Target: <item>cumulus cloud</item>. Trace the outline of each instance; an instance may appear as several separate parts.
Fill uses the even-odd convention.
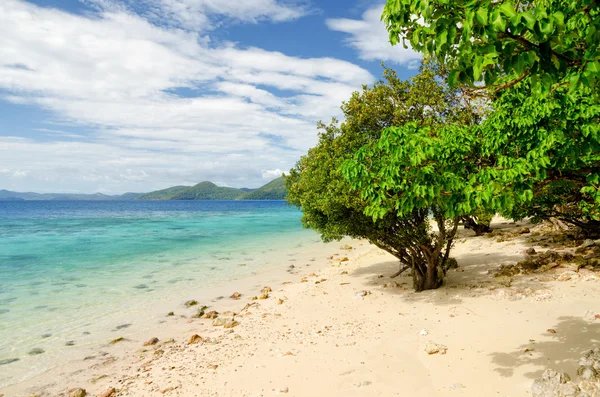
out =
[[[76,127],[76,133],[61,133],[60,128],[37,129],[46,136],[44,140],[11,137],[10,131],[2,131],[0,139],[0,170],[9,167],[26,172],[18,181],[0,172],[0,186],[17,190],[107,192],[144,191],[179,184],[192,184],[204,180],[224,181],[231,186],[258,186],[264,182],[264,170],[290,168],[297,158],[316,142],[315,121],[339,115],[339,104],[364,83],[370,83],[374,78],[369,72],[350,62],[332,58],[301,58],[253,47],[244,47],[231,43],[214,44],[193,25],[179,21],[176,10],[190,6],[213,21],[212,14],[247,21],[293,19],[302,7],[285,5],[292,11],[284,11],[282,3],[272,0],[252,0],[237,8],[216,0],[145,1],[141,12],[127,2],[125,7],[108,0],[94,1],[100,10],[92,15],[76,15],[57,9],[40,7],[21,0],[3,0],[0,4],[0,91],[5,101],[39,107],[51,112],[55,123]],[[174,25],[156,25],[149,12],[170,17]]]
[[[263,179],[268,180],[272,180],[281,177],[284,173],[285,172],[279,169],[274,169],[276,170],[264,170],[262,171],[262,175]]]
[[[361,20],[346,19],[342,18],[336,19],[329,19],[325,22],[330,30],[342,32],[348,34],[347,43],[358,52],[360,58],[366,60],[389,61],[411,67],[415,67],[420,59],[420,55],[410,48],[406,49],[400,44],[393,46],[389,43],[388,32],[386,31],[384,23],[380,20],[383,8],[383,6],[378,6],[365,11]]]

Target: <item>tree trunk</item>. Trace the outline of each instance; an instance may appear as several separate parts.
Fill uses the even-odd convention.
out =
[[[416,292],[420,292],[426,290],[436,289],[443,285],[445,276],[445,271],[442,269],[440,257],[436,258],[432,258],[426,267],[422,265],[423,272],[419,271],[420,269],[413,268],[413,287]]]

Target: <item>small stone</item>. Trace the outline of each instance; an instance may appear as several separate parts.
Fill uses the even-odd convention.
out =
[[[159,340],[157,337],[153,337],[144,343],[144,346],[151,346],[156,344],[160,341]]]
[[[547,332],[551,334],[555,334],[557,333],[556,330],[552,329],[548,329]]]
[[[287,387],[279,389],[277,393],[280,394],[285,394],[289,392],[289,389],[290,388]]]
[[[197,334],[195,334],[191,336],[188,342],[188,345],[202,343],[203,343],[207,341],[199,335]]]
[[[581,245],[580,247],[582,248],[586,248],[594,246],[596,244],[594,240],[588,239],[586,239]]]
[[[397,282],[393,281],[389,283],[386,283],[382,286],[385,288],[396,288],[400,286]]]
[[[203,317],[203,318],[208,319],[215,319],[217,318],[219,313],[216,311],[211,311],[209,312],[204,314]]]
[[[34,348],[27,353],[30,355],[39,355],[44,353],[45,351],[43,349],[39,348]]]
[[[362,298],[371,294],[371,292],[366,290],[362,290],[364,291],[360,291],[355,294],[355,297],[358,298],[362,299]]]
[[[343,257],[345,258],[341,258],[340,261],[341,262],[345,262],[349,261],[349,258],[347,257]]]
[[[339,274],[343,275],[347,275],[348,273],[348,271],[343,271]]]
[[[194,306],[198,304],[199,303],[195,300],[189,300],[185,302],[184,305],[188,307]]]
[[[85,397],[87,394],[86,390],[82,388],[76,388],[68,390],[68,393],[69,397]]]
[[[238,292],[233,293],[230,297],[231,299],[238,300],[241,298],[242,294]]]
[[[264,293],[258,297],[258,299],[263,300],[267,299],[269,298],[269,294],[268,293]]]
[[[65,341],[65,346],[72,347],[70,346],[75,346],[75,341],[71,340],[66,342]]]
[[[222,326],[225,328],[233,328],[240,324],[239,323],[233,319],[232,319],[228,321]]]
[[[272,292],[272,288],[267,286],[265,286],[261,291],[261,293],[266,294],[270,294],[268,293]]]
[[[289,265],[289,269],[293,269],[296,267],[293,265]]]
[[[168,313],[167,316],[167,317],[174,316],[175,315],[173,311],[172,311]]]
[[[442,354],[446,354],[447,351],[447,347],[443,345],[438,344],[431,341],[428,341],[426,344],[424,349],[426,353],[430,355],[439,353]]]
[[[111,387],[112,388],[107,389],[104,393],[100,394],[99,397],[112,397],[116,395],[116,389]]]
[[[279,298],[277,301],[278,302],[276,303],[280,305],[284,303],[284,300]]]
[[[126,340],[125,339],[124,337],[120,337],[118,338],[117,338],[109,342],[109,344],[113,345]]]
[[[216,319],[212,322],[213,327],[214,326],[223,326],[231,320],[233,319],[229,319],[222,317],[220,317]]]
[[[207,368],[209,369],[216,370],[219,366],[220,365],[213,364],[212,365],[208,365]]]
[[[426,336],[428,335],[428,331],[425,329],[424,329],[420,331],[419,334],[421,336]]]
[[[530,248],[525,251],[525,254],[529,255],[533,255],[537,254],[537,252],[534,248]]]

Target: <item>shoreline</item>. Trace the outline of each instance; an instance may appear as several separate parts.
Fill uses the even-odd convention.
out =
[[[238,325],[229,329],[212,326],[212,320],[174,317],[151,333],[129,334],[126,341],[104,346],[92,359],[73,362],[29,380],[0,390],[6,396],[67,396],[68,389],[83,388],[93,397],[115,387],[117,396],[268,396],[282,394],[293,396],[417,396],[480,396],[483,389],[487,395],[528,396],[535,378],[548,368],[575,374],[580,352],[600,345],[600,323],[588,314],[600,312],[596,297],[600,291],[600,279],[594,273],[561,280],[546,274],[519,275],[509,281],[487,274],[503,264],[513,264],[525,257],[524,250],[533,247],[541,251],[547,249],[527,242],[527,235],[501,241],[487,237],[466,237],[458,239],[453,255],[461,267],[449,271],[447,283],[438,290],[413,293],[410,278],[404,275],[392,281],[387,276],[397,271],[397,261],[390,255],[359,241],[332,243],[307,266],[295,266],[292,275],[284,269],[246,283],[246,291],[238,284],[231,284],[223,299],[213,303],[216,311],[235,311]],[[428,354],[423,350],[429,342],[446,346],[446,354]],[[253,301],[249,299],[267,285],[273,289],[268,299]],[[160,339],[156,345],[142,346],[151,336]],[[187,344],[193,335],[200,335],[203,343]],[[244,294],[240,300],[232,300],[228,296],[236,291]],[[352,245],[352,250],[340,250],[346,244]],[[258,303],[245,310],[244,305]]]

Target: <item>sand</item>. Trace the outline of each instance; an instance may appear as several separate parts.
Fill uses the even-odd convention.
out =
[[[71,362],[28,381],[0,390],[6,396],[66,396],[69,389],[81,387],[94,397],[114,387],[119,396],[381,396],[529,396],[532,382],[548,367],[574,374],[581,351],[600,345],[600,322],[593,315],[600,312],[600,279],[593,274],[579,275],[570,280],[558,281],[547,275],[516,275],[510,285],[505,279],[493,277],[487,273],[502,264],[516,263],[524,257],[524,251],[532,246],[525,235],[503,242],[487,237],[467,237],[459,239],[452,254],[461,266],[449,272],[446,285],[436,291],[412,292],[410,277],[389,278],[398,268],[397,261],[390,255],[364,242],[353,241],[328,247],[309,267],[298,262],[291,271],[257,281],[254,291],[244,291],[241,300],[225,299],[214,303],[212,309],[219,311],[234,310],[239,325],[231,329],[213,326],[209,319],[189,319],[192,309],[185,312],[186,318],[174,316],[152,334],[128,335],[126,340],[113,345],[102,346],[92,358]],[[268,299],[252,301],[250,295],[259,295],[263,280],[273,289]],[[424,347],[432,342],[447,347],[446,353],[427,354]],[[208,342],[188,345],[189,338],[196,333]],[[143,343],[154,335],[161,340],[156,346],[144,347]],[[227,292],[227,297],[237,289],[233,283]],[[393,280],[400,286],[383,288]],[[242,311],[247,303],[258,304]],[[353,249],[340,249],[346,244]]]

